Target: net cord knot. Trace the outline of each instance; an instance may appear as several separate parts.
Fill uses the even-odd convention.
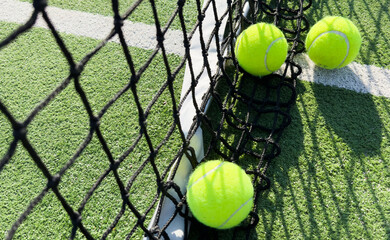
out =
[[[34,0],[33,2],[33,6],[36,11],[40,12],[44,11],[47,6],[47,0]]]
[[[18,140],[21,139],[25,138],[27,134],[27,130],[23,123],[17,123],[15,127],[14,125],[14,129],[13,134],[14,138]]]

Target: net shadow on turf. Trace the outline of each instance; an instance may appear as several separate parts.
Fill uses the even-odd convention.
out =
[[[190,42],[196,29],[202,29],[205,9],[217,7],[214,0],[209,0],[203,5],[197,0],[198,21],[193,29],[187,29],[183,13],[184,0],[179,0],[166,25],[162,26],[159,20],[155,3],[151,0],[150,5],[155,20],[156,36],[156,47],[141,66],[136,67],[134,61],[135,56],[127,44],[125,35],[122,30],[123,23],[137,8],[142,1],[135,2],[123,15],[119,14],[119,0],[112,0],[113,20],[113,29],[108,36],[78,62],[52,23],[46,11],[47,4],[46,0],[33,0],[34,10],[29,20],[0,42],[0,50],[13,43],[21,35],[33,28],[39,14],[43,17],[51,32],[69,67],[69,75],[48,95],[37,105],[23,121],[19,121],[0,98],[0,111],[12,127],[13,137],[4,156],[0,159],[0,174],[15,154],[17,146],[22,146],[39,169],[47,183],[40,193],[32,199],[27,207],[14,222],[6,235],[6,239],[13,238],[19,228],[37,206],[49,193],[54,195],[69,218],[71,227],[68,238],[73,239],[83,236],[87,239],[106,238],[114,234],[119,226],[126,228],[126,232],[123,236],[127,239],[144,236],[154,239],[167,238],[166,228],[170,222],[161,228],[148,229],[147,225],[161,198],[165,197],[173,201],[177,208],[171,219],[179,215],[186,219],[186,229],[189,223],[194,221],[185,205],[185,195],[168,176],[170,169],[184,155],[190,156],[190,139],[200,125],[205,133],[205,160],[218,158],[236,162],[244,167],[251,176],[255,187],[255,205],[250,217],[243,225],[232,230],[231,238],[253,238],[258,220],[256,203],[260,192],[269,188],[271,180],[266,174],[269,165],[280,153],[282,147],[278,144],[284,130],[291,122],[290,110],[296,99],[296,79],[302,70],[294,61],[294,56],[304,50],[301,33],[308,29],[308,23],[303,14],[311,5],[311,1],[298,0],[288,4],[283,1],[249,1],[250,9],[248,16],[242,15],[245,2],[238,0],[228,2],[228,9],[220,16],[215,13],[216,24],[212,36],[217,38],[219,66],[217,74],[211,74],[207,52],[212,39],[201,39],[203,57],[202,70],[208,72],[210,80],[210,87],[202,103],[196,103],[197,115],[187,136],[183,132],[179,118],[179,113],[183,102],[178,99],[176,83],[178,82],[186,62],[191,65]],[[85,137],[67,162],[53,174],[28,137],[28,127],[36,120],[37,116],[65,90],[70,88],[72,84],[89,120],[89,126]],[[234,41],[238,31],[260,20],[271,22],[280,27],[287,37],[290,46],[287,60],[280,72],[259,79],[250,76],[239,67],[233,51]],[[119,37],[123,55],[129,70],[129,80],[96,113],[82,80],[86,66],[107,44],[115,36]],[[86,151],[88,145],[98,144],[107,164],[98,177],[82,197],[80,204],[76,208],[66,197],[60,182]],[[119,156],[115,155],[102,128],[106,116],[117,102],[128,94],[132,94],[132,103],[138,114],[134,117],[138,122],[139,133]],[[117,197],[121,199],[120,207],[116,206],[112,219],[99,234],[92,232],[91,227],[84,219],[85,209],[107,180],[117,188]],[[184,39],[183,44],[187,54],[175,65],[171,64],[164,45],[164,35],[170,27],[175,18],[180,20]],[[148,102],[143,102],[139,86],[147,70],[153,67],[152,63],[159,55],[167,77]],[[151,117],[164,94],[168,97],[170,103],[159,107],[171,112],[171,121],[163,131],[163,136],[156,142],[153,128],[147,123],[152,123]],[[202,239],[206,236],[218,237],[220,232],[197,225],[200,229],[198,238]],[[171,158],[160,160],[161,152],[167,151],[172,140],[178,149],[170,154]],[[186,97],[192,97],[191,91],[196,87],[199,76],[192,76],[191,88],[187,92]],[[125,163],[133,163],[130,177],[126,177],[122,171]],[[142,186],[142,179],[153,176],[155,186]],[[221,20],[228,18],[228,30],[218,28]],[[169,194],[168,189],[174,189],[181,200],[177,200]],[[133,200],[146,192],[151,192],[146,200]],[[128,217],[132,218],[130,226],[124,226],[123,219]],[[225,38],[219,40],[217,36],[220,31],[225,31]],[[208,99],[213,99],[209,111],[205,111]]]

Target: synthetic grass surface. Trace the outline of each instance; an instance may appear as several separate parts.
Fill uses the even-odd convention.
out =
[[[293,121],[281,139],[282,153],[270,168],[268,173],[273,181],[270,191],[266,191],[260,198],[260,223],[258,227],[258,238],[289,239],[388,239],[390,235],[389,215],[390,209],[388,202],[390,198],[390,173],[389,168],[390,144],[389,131],[390,103],[389,99],[308,83],[300,82],[297,89],[299,94],[296,107],[292,112]]]
[[[360,53],[355,61],[362,64],[373,65],[390,69],[390,52],[386,50],[390,48],[390,19],[389,2],[386,0],[377,0],[373,1],[369,0],[357,0],[353,1],[347,0],[312,0],[312,6],[304,12],[311,26],[324,17],[329,15],[342,16],[350,19],[357,27],[361,33],[362,37],[362,44]],[[282,1],[282,5],[288,6],[294,9],[299,9],[298,1]],[[271,0],[266,0],[267,3],[274,7],[277,1]],[[266,18],[261,21],[268,21],[272,22],[274,18]],[[301,36],[303,41],[306,37],[306,32]],[[280,23],[283,24],[284,20],[280,18]],[[308,4],[307,1],[303,1],[305,6]]]
[[[271,165],[268,174],[273,183],[270,190],[263,193],[260,199],[259,215],[260,219],[255,239],[390,239],[389,215],[390,179],[389,161],[390,157],[389,131],[390,103],[388,99],[299,81],[297,105],[292,110],[292,123],[285,131],[280,143],[283,152]],[[63,57],[46,30],[34,30],[9,47],[0,51],[0,97],[20,121],[67,75],[68,69]],[[71,85],[36,117],[29,129],[29,137],[52,173],[57,172],[72,155],[88,132],[88,119],[81,101]],[[385,0],[373,1],[332,1],[314,1],[313,6],[306,13],[311,24],[327,15],[341,15],[351,18],[362,32],[363,43],[358,62],[389,68],[389,19],[388,5]],[[19,146],[16,154],[0,174],[0,206],[0,236],[4,236],[14,221],[46,184],[43,176],[23,148]],[[119,46],[112,43],[88,64],[81,81],[96,113],[128,80],[129,73]],[[95,137],[75,165],[66,173],[59,189],[76,209],[89,189],[103,171],[108,168],[108,160]],[[16,236],[25,239],[45,239],[68,238],[71,228],[70,220],[54,195],[49,193],[22,225]],[[139,131],[136,112],[129,103],[133,101],[130,92],[127,97],[113,106],[102,121],[102,128],[114,156],[121,154],[130,144]],[[100,236],[122,206],[119,193],[111,174],[101,185],[86,207],[83,213],[85,224],[95,236]],[[154,190],[153,172],[149,168],[136,184],[142,185],[131,193],[141,209],[151,198],[143,193]],[[95,40],[65,36],[65,41],[77,60],[98,44]],[[144,107],[151,97],[149,89],[154,89],[155,79],[165,72],[160,59],[155,61],[156,71],[146,74],[144,85],[138,89],[144,94]],[[147,149],[145,143],[141,143],[129,160],[122,165],[121,176],[129,177],[138,166]],[[0,113],[0,156],[4,155],[12,138],[12,131],[4,116]],[[165,105],[165,101],[161,101],[153,119],[156,132],[161,128],[164,135],[167,127],[159,125],[172,115]],[[127,220],[134,224],[134,217],[128,210],[111,236],[123,239],[131,226]],[[1,23],[0,40],[14,29],[16,25]],[[151,52],[131,48],[142,63]],[[141,179],[151,179],[151,184],[145,184]],[[156,134],[156,143],[163,135]],[[171,56],[173,62],[177,63],[179,59]],[[159,112],[168,110],[162,118]],[[180,83],[175,89],[179,95]],[[174,152],[179,148],[169,147]],[[224,231],[221,236],[230,232]]]
[[[351,19],[361,32],[362,36],[362,44],[361,51],[356,60],[358,62],[363,64],[381,66],[390,69],[390,52],[386,49],[390,48],[390,21],[389,1],[385,0],[377,0],[373,1],[367,0],[350,1],[326,0],[313,0],[313,6],[305,12],[306,15],[311,24],[313,24],[326,15],[334,15],[343,16]]]
[[[103,0],[90,0],[86,1],[74,0],[69,0],[65,1],[59,0],[50,0],[47,4],[64,9],[69,9],[98,14],[106,16],[114,16],[111,1]],[[155,25],[154,17],[150,1],[143,0],[130,16],[128,20],[136,22],[140,22],[152,25]],[[159,0],[154,2],[155,3],[160,24],[163,26],[168,22],[177,7],[177,1],[167,0],[163,1]],[[192,29],[197,19],[197,6],[195,0],[187,0],[183,8],[183,13],[186,26],[188,31]],[[118,0],[120,14],[123,14],[135,4],[140,1],[132,0]],[[179,16],[178,14],[170,27],[174,29],[181,29],[181,26]],[[30,0],[20,0],[26,2],[33,2]]]
[[[304,13],[312,26],[318,21],[325,16],[330,15],[344,16],[352,20],[361,32],[362,36],[362,43],[361,52],[355,61],[362,64],[375,65],[381,67],[390,68],[390,52],[386,50],[390,48],[390,27],[390,14],[388,0],[383,0],[371,1],[365,0],[349,1],[345,0],[341,1],[335,0],[313,0],[313,5]],[[49,5],[67,9],[89,12],[108,16],[112,14],[111,2],[103,0],[87,1],[69,0],[71,1],[51,0]],[[154,25],[154,19],[149,1],[143,1],[131,16],[129,20]],[[177,5],[177,1],[156,1],[156,6],[162,26],[167,22]],[[192,29],[197,19],[196,0],[186,0],[183,10],[186,22],[187,30]],[[136,0],[119,0],[121,14],[128,9]],[[177,16],[172,26],[175,29],[181,29],[180,23]],[[288,6],[298,9],[297,1],[289,1]],[[272,0],[265,0],[271,6],[276,3]],[[263,19],[263,21],[273,21],[273,19]],[[306,38],[306,34],[302,34],[302,39]],[[21,1],[32,2],[29,0],[23,0]]]
[[[355,61],[362,64],[375,65],[381,67],[390,68],[390,52],[385,49],[390,49],[390,28],[386,27],[390,25],[390,18],[389,5],[387,0],[370,1],[366,0],[350,1],[345,0],[341,1],[335,0],[313,0],[313,5],[304,13],[312,26],[323,17],[329,15],[334,15],[346,17],[352,20],[361,32],[362,36],[362,43],[361,52]],[[111,2],[102,0],[92,1],[84,1],[72,0],[68,1],[54,0],[50,0],[49,5],[67,9],[89,12],[108,16],[112,14]],[[154,25],[154,18],[149,1],[143,1],[136,9],[129,20]],[[156,6],[162,26],[167,22],[177,5],[177,1],[156,1]],[[186,0],[184,7],[184,14],[186,22],[187,30],[191,30],[197,19],[196,0]],[[136,1],[132,0],[119,0],[121,14]],[[171,28],[177,29],[181,29],[180,23],[177,16]],[[288,1],[290,7],[297,8],[297,1]],[[276,3],[272,0],[265,0],[271,6]],[[265,18],[261,21],[268,21],[272,22],[274,20]],[[306,34],[302,34],[302,39],[306,38]],[[29,0],[21,0],[27,2],[32,2]]]
[[[44,99],[69,74],[69,67],[49,31],[42,29],[34,29],[20,37],[13,43],[0,51],[0,99],[18,120],[23,121],[38,103]],[[68,162],[89,132],[89,118],[81,101],[72,83],[37,115],[28,128],[28,138],[53,176]],[[0,173],[1,186],[0,191],[0,238],[4,237],[14,222],[27,207],[30,201],[40,193],[47,183],[43,175],[24,148],[19,145],[14,156]],[[120,44],[109,43],[87,64],[81,76],[80,81],[95,114],[130,80],[130,73]],[[63,177],[58,189],[74,209],[78,208],[88,191],[109,166],[109,161],[95,135],[90,144]],[[137,110],[132,93],[128,91],[106,112],[101,121],[101,131],[115,159],[128,150],[140,133]],[[37,206],[18,230],[15,237],[23,239],[61,239],[68,238],[71,231],[71,221],[53,193],[49,192]],[[118,213],[122,204],[119,189],[111,172],[88,202],[83,213],[83,221],[94,237],[101,236]],[[153,106],[147,120],[149,134],[155,147],[162,141],[172,123],[172,102],[167,88]],[[157,55],[138,83],[138,96],[144,110],[166,80],[166,72],[161,54]],[[156,186],[154,173],[149,164],[134,182],[130,191],[133,204],[143,213],[153,199]],[[148,146],[142,137],[135,149],[122,163],[118,171],[125,185],[140,165],[148,156]],[[62,35],[65,43],[78,61],[99,43],[99,41],[67,35]],[[159,170],[163,171],[181,144],[176,131],[169,141],[157,154],[156,159]],[[4,156],[13,138],[11,127],[4,115],[0,113],[0,156]],[[137,218],[127,210],[112,236],[124,239],[134,225]],[[152,51],[129,48],[137,69],[146,62]],[[0,22],[0,40],[8,35],[17,25]],[[183,75],[181,71],[174,84],[177,100],[179,97]],[[169,54],[169,61],[173,70],[180,64],[180,58]]]
[[[291,109],[292,123],[284,132],[280,142],[281,154],[270,165],[267,174],[271,181],[271,189],[261,192],[257,205],[260,219],[255,233],[250,239],[388,239],[390,235],[389,217],[390,213],[390,172],[389,168],[390,160],[390,99],[363,94],[337,88],[299,81],[297,85],[298,98],[295,106]],[[221,135],[231,144],[240,140],[240,132],[225,124]],[[250,170],[257,167],[258,160],[248,156],[240,158],[237,162],[240,166]],[[246,117],[246,109],[237,104],[233,110],[241,119]],[[219,239],[232,239],[232,230],[218,231]],[[212,104],[209,109],[210,117],[217,119],[221,117],[216,106]],[[198,239],[196,223],[189,239]],[[260,117],[259,121],[273,121],[272,116]],[[250,85],[253,79],[241,79],[242,84]],[[262,151],[262,147],[252,143],[252,150]],[[229,156],[229,151],[220,144],[222,151]],[[212,154],[208,160],[218,158],[217,154]],[[239,235],[239,239],[245,239],[244,235]],[[261,92],[256,98],[264,97]],[[252,91],[249,85],[247,94]],[[284,93],[288,97],[288,90]]]

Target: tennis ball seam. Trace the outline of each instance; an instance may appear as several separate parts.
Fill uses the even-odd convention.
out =
[[[226,225],[230,220],[231,219],[235,216],[234,215],[238,213],[244,206],[252,201],[253,197],[250,198],[245,202],[228,217],[226,221],[219,226],[217,228],[219,229],[224,227],[224,225]]]
[[[205,174],[203,175],[190,185],[187,189],[189,190],[193,186],[202,180],[210,174],[214,172],[219,169],[222,165],[224,165],[225,162],[222,162],[214,168],[209,171]]]
[[[277,26],[268,23],[260,22],[250,26],[238,35],[235,45],[235,56],[241,68],[248,73],[254,76],[265,76],[270,74],[280,68],[284,63],[288,53],[288,44],[282,31]]]
[[[251,197],[243,203],[227,218],[222,224],[215,228],[219,229],[223,229],[224,226],[242,209],[249,203],[253,200],[253,197]],[[194,182],[190,185],[188,186],[187,191],[188,191],[195,185],[199,182],[200,182],[209,175],[219,170],[226,162],[221,162],[221,163],[200,177]]]
[[[336,34],[344,38],[345,42],[346,42],[347,46],[346,54],[341,62],[336,68],[338,68],[344,63],[347,58],[349,54],[350,44],[347,35],[340,31],[332,30],[321,33],[317,36],[311,43],[308,50],[306,51],[309,53],[311,48],[315,42],[318,38],[325,34],[332,33]]]
[[[278,41],[283,39],[285,37],[280,37],[276,39],[271,42],[268,47],[265,54],[264,63],[266,70],[270,72],[270,73],[274,72],[272,71],[268,68],[267,61],[268,54],[274,44]]]

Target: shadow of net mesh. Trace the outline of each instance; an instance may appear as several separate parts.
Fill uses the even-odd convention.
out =
[[[68,46],[66,36],[60,33],[49,17],[46,0],[35,0],[33,4],[33,12],[27,22],[14,28],[0,43],[0,53],[15,45],[18,40],[33,30],[38,18],[42,18],[48,27],[47,34],[51,35],[52,41],[64,59],[62,67],[67,73],[24,115],[18,112],[18,107],[10,107],[8,97],[0,94],[0,113],[2,124],[0,174],[2,203],[11,210],[6,219],[2,219],[1,234],[7,239],[24,236],[34,236],[39,238],[102,239],[139,239],[145,237],[152,239],[169,239],[166,229],[176,217],[184,219],[184,239],[254,239],[259,219],[257,212],[257,202],[261,200],[261,193],[270,187],[271,181],[267,176],[267,169],[280,153],[283,146],[278,146],[283,132],[292,120],[289,112],[296,99],[295,83],[302,69],[294,60],[294,56],[303,51],[302,33],[308,29],[308,23],[303,12],[310,7],[311,1],[298,0],[292,1],[227,1],[227,8],[214,14],[215,24],[210,38],[200,38],[200,53],[204,62],[192,62],[190,47],[195,31],[202,32],[206,9],[215,9],[217,5],[215,0],[193,1],[190,11],[196,12],[197,22],[191,25],[184,16],[188,1],[179,0],[164,23],[159,20],[159,5],[154,1],[135,1],[129,6],[119,8],[118,0],[112,0],[112,31],[103,41],[99,41],[87,52],[81,54]],[[203,226],[192,217],[186,205],[185,193],[172,180],[176,173],[178,163],[187,157],[194,168],[198,163],[190,141],[198,127],[202,127],[204,140],[204,161],[218,159],[238,163],[251,176],[255,189],[254,208],[246,220],[238,227],[223,232]],[[289,52],[285,63],[278,72],[261,78],[250,76],[239,67],[233,51],[236,37],[243,28],[260,21],[274,23],[284,32],[289,44]],[[187,134],[183,131],[179,116],[184,101],[179,98],[186,63],[192,70],[192,65],[201,64],[201,73],[207,72],[209,87],[200,102],[196,102],[196,115],[191,119],[192,125]],[[123,26],[138,9],[145,6],[150,10],[155,32],[154,49],[141,52],[129,46]],[[177,27],[174,31],[181,33],[184,56],[179,56],[167,53],[165,36],[175,23]],[[158,226],[154,223],[161,217],[160,204],[163,198],[173,202],[176,207],[164,225]],[[118,67],[107,79],[107,92],[102,85],[89,80],[88,76],[103,78],[102,74],[107,65],[114,65],[118,60]],[[212,43],[211,38],[216,40],[218,61],[217,70],[213,74],[209,61],[208,50]],[[110,54],[114,44],[117,50],[113,60],[109,59],[106,66],[92,70],[95,59]],[[185,92],[185,98],[192,98],[201,74],[192,74],[190,87]],[[34,224],[41,225],[47,224],[49,233],[41,232],[33,234]],[[5,187],[3,181],[7,175],[16,178],[14,187]],[[20,163],[29,164],[30,168],[18,170]],[[51,132],[60,131],[59,139],[52,138]],[[16,69],[23,71],[17,62],[12,62]],[[65,130],[70,127],[78,129],[76,133]],[[224,20],[228,21],[224,29],[219,28]],[[171,196],[169,191],[174,191],[180,199]],[[59,141],[60,145],[51,145],[50,141]],[[65,124],[70,119],[75,119],[69,126]],[[58,119],[52,115],[58,116],[69,115]],[[58,113],[59,109],[65,109],[63,113]],[[272,164],[283,164],[280,160]],[[59,226],[57,231],[51,224]],[[117,43],[110,42],[116,37]],[[43,68],[37,71],[47,71]]]

